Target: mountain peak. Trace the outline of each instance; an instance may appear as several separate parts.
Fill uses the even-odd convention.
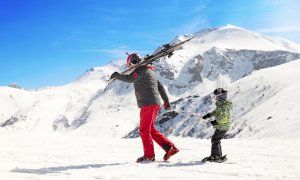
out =
[[[193,40],[194,44],[193,43],[194,48],[203,53],[214,47],[217,47],[223,49],[232,49],[239,50],[243,49],[250,50],[256,50],[273,51],[280,50],[294,52],[300,52],[300,45],[284,39],[283,38],[279,38],[268,36],[263,35],[240,27],[229,24],[216,28],[205,28],[195,33],[198,36]]]
[[[219,29],[235,29],[246,30],[240,27],[229,24],[227,24],[218,28]]]

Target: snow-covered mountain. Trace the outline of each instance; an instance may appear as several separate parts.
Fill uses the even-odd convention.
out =
[[[295,90],[297,96],[297,82],[300,54],[300,45],[280,38],[268,37],[231,25],[218,28],[205,29],[196,33],[197,37],[187,43],[170,58],[157,60],[155,64],[158,77],[166,87],[173,105],[175,109],[167,112],[162,109],[157,121],[157,126],[166,134],[178,136],[187,136],[207,138],[211,135],[212,129],[209,124],[199,119],[199,116],[211,110],[214,106],[210,94],[213,89],[221,86],[229,89],[229,97],[233,100],[234,106],[232,117],[232,125],[227,137],[268,136],[295,136],[300,134],[293,127],[298,124],[295,120],[294,111],[299,109],[294,101],[286,101],[283,92],[290,93]],[[103,92],[109,75],[115,71],[121,72],[125,68],[124,60],[112,62],[106,66],[93,68],[84,73],[78,80],[61,87],[51,87],[33,91],[29,91],[7,87],[0,88],[0,118],[0,125],[8,129],[28,129],[32,130],[68,132],[74,134],[94,134],[111,137],[134,137],[137,133],[136,129],[138,125],[139,109],[137,108],[132,85],[116,81]],[[195,34],[176,37],[171,43],[177,43]],[[282,133],[274,133],[272,122],[276,123],[277,130]],[[281,120],[283,114],[285,121]],[[272,111],[276,108],[276,113]]]
[[[299,117],[300,107],[298,103],[300,96],[298,92],[300,87],[300,83],[298,83],[300,76],[300,58],[298,60],[282,65],[253,72],[252,74],[230,84],[226,88],[229,92],[229,97],[233,102],[234,106],[232,114],[232,120],[231,127],[226,136],[230,138],[235,137],[286,137],[299,137],[299,133],[298,128],[300,125]],[[211,125],[199,117],[214,108],[214,102],[211,97],[210,93],[202,95],[196,94],[181,98],[173,102],[174,110],[166,112],[162,110],[156,124],[158,128],[166,134],[178,136],[188,136],[206,138],[210,137],[213,131]],[[128,135],[130,137],[136,137],[138,134],[137,128]]]
[[[104,67],[94,67],[87,71],[74,82],[58,87],[50,87],[28,91],[15,86],[7,87],[0,87],[0,178],[5,179],[144,179],[252,179],[299,179],[300,151],[299,141],[300,109],[299,103],[300,75],[300,45],[278,38],[268,37],[237,27],[229,25],[218,28],[208,28],[197,32],[198,37],[187,43],[170,58],[158,60],[155,64],[157,73],[170,95],[173,109],[168,111],[162,109],[155,125],[170,138],[181,151],[169,161],[161,161],[164,151],[155,146],[156,162],[141,164],[133,162],[142,152],[140,139],[123,137],[136,137],[139,118],[139,110],[136,105],[132,85],[115,81],[103,92],[106,82],[111,73],[124,70],[124,60],[114,61]],[[231,126],[226,139],[222,140],[223,153],[228,155],[228,160],[224,163],[201,163],[201,159],[210,153],[211,141],[207,138],[211,136],[213,129],[208,122],[198,118],[215,107],[211,94],[212,90],[220,85],[229,91],[229,97],[234,103]],[[173,39],[172,43],[179,42],[193,35],[184,35]],[[188,137],[205,138],[200,140]]]

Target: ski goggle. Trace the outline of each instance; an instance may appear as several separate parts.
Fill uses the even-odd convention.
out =
[[[139,62],[135,59],[133,59],[130,64],[134,64],[133,65],[138,63]]]
[[[217,100],[225,100],[227,97],[227,91],[224,92],[219,94],[214,94],[214,98]]]

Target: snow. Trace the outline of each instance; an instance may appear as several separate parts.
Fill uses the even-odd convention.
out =
[[[99,136],[71,136],[59,134],[47,134],[39,132],[32,133],[23,131],[21,132],[5,132],[1,129],[0,144],[1,149],[0,154],[0,177],[5,177],[6,180],[14,179],[57,180],[70,179],[74,180],[91,179],[189,179],[256,179],[260,180],[271,179],[299,179],[300,154],[299,139],[231,139],[222,141],[223,152],[228,155],[229,160],[222,164],[211,163],[201,164],[201,159],[210,153],[210,141],[190,138],[181,138],[169,137],[180,148],[180,152],[166,162],[162,161],[163,151],[157,146],[155,146],[156,154],[156,162],[152,163],[140,164],[134,162],[139,155],[142,155],[141,139],[131,139],[107,138]]]
[[[215,47],[222,49],[231,49],[242,50],[240,49],[257,50],[271,51],[278,50],[284,50],[294,52],[300,52],[300,45],[285,39],[281,38],[276,38],[263,35],[241,28],[231,25],[227,25],[219,28],[214,29],[207,33],[201,34],[194,39],[187,43],[186,47],[183,51],[189,52],[190,55],[193,56],[195,52],[199,52],[199,51],[203,52],[207,51],[212,48]]]
[[[300,123],[299,119],[300,79],[300,46],[284,39],[264,36],[232,25],[228,25],[220,28],[206,29],[198,32],[199,36],[187,43],[170,58],[155,62],[158,76],[165,86],[171,101],[176,107],[175,111],[183,112],[168,124],[162,124],[159,130],[167,135],[181,151],[165,163],[162,159],[165,152],[155,144],[156,162],[138,165],[135,161],[142,153],[142,146],[140,138],[126,139],[125,137],[139,125],[139,109],[137,108],[132,85],[115,81],[103,92],[110,74],[116,71],[122,72],[125,67],[123,60],[114,61],[105,66],[92,68],[86,72],[75,81],[63,86],[42,88],[37,90],[26,90],[0,86],[0,126],[9,120],[11,124],[0,128],[0,179],[20,179],[25,180],[38,179],[146,179],[278,179],[300,179],[299,169],[300,165]],[[209,163],[201,164],[201,159],[210,154],[210,138],[214,130],[209,123],[198,118],[214,108],[210,95],[213,89],[220,86],[226,88],[234,105],[231,118],[232,122],[228,135],[231,139],[222,140],[223,153],[228,155],[228,161],[222,164]],[[192,35],[177,36],[173,42],[186,39]],[[162,110],[158,119],[167,112]],[[199,55],[205,57],[204,61],[198,59]],[[191,117],[189,113],[194,113],[198,116]]]

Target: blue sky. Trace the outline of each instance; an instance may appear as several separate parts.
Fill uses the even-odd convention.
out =
[[[280,36],[296,42],[300,44],[300,3],[296,0],[146,0],[140,1],[134,0],[6,0],[0,0],[0,86],[16,83],[28,89],[50,86],[62,85],[74,80],[91,67],[104,65],[113,60],[126,58],[125,52],[139,52],[143,55],[151,53],[160,45],[168,42],[178,35],[193,33],[205,27],[216,27],[230,24],[268,35]]]

